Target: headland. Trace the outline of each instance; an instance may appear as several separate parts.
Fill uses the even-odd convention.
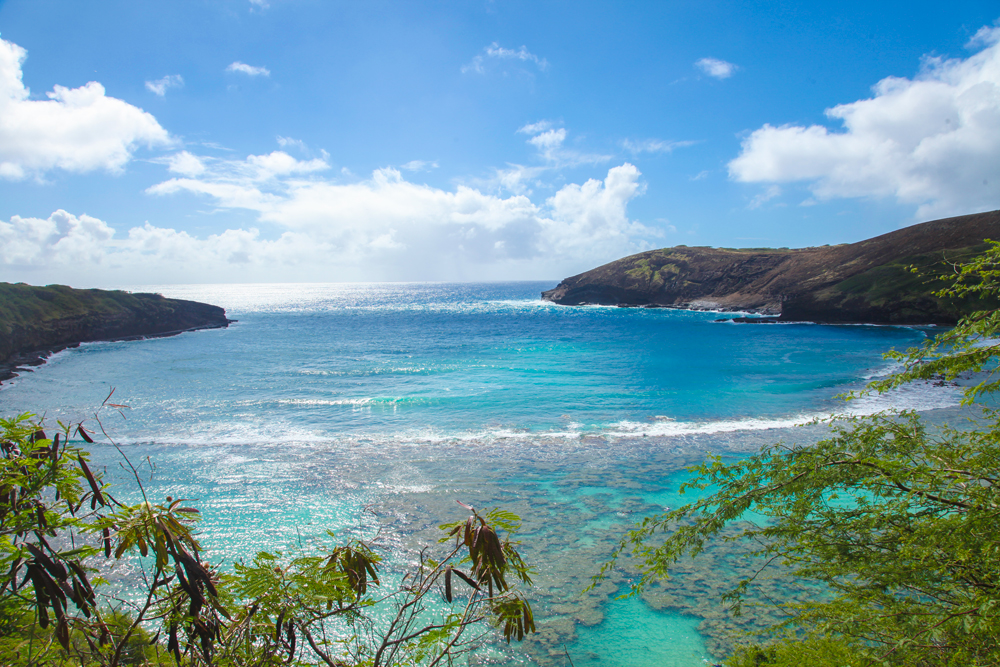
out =
[[[885,324],[909,325],[930,324],[952,325],[971,311],[997,308],[999,304],[968,297],[957,301],[933,294],[947,284],[942,277],[952,270],[954,263],[968,260],[988,247],[987,239],[1000,240],[1000,210],[921,223],[856,243],[796,249],[780,248],[722,248],[678,246],[635,254],[564,280],[555,288],[542,293],[542,299],[564,305],[602,304],[629,307],[664,307],[702,310],[743,311],[768,316],[767,322],[795,322]]]
[[[22,283],[0,283],[0,382],[7,380],[25,368],[41,364],[49,355],[84,342],[126,340],[168,336],[194,330],[227,327],[233,320],[227,319],[224,308],[199,302],[166,298],[159,294],[137,293],[116,290],[76,289],[61,285],[33,286]]]

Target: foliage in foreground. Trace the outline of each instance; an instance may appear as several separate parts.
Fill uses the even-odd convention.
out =
[[[201,559],[202,547],[192,529],[200,511],[170,497],[160,504],[147,499],[137,473],[134,478],[145,500],[132,506],[118,501],[89,467],[87,453],[69,443],[72,432],[93,443],[83,425],[64,426],[50,439],[29,414],[0,423],[0,665],[240,665],[352,665],[449,664],[456,656],[477,646],[493,625],[508,642],[535,630],[531,607],[517,584],[531,584],[530,572],[511,537],[520,524],[517,516],[497,510],[482,512],[468,506],[468,519],[444,526],[443,551],[435,561],[422,551],[418,566],[402,575],[399,585],[386,585],[379,554],[368,541],[333,542],[324,550],[290,556],[260,552],[248,563],[235,563],[233,573],[222,573]],[[125,601],[103,593],[101,574],[114,561],[139,556],[141,574],[128,584],[142,593],[137,600]]]
[[[829,595],[803,604],[786,604],[789,620],[773,629],[774,638],[767,644],[746,646],[728,659],[728,665],[1000,665],[1000,412],[980,406],[983,412],[970,429],[930,428],[914,412],[892,412],[833,420],[832,436],[812,446],[778,444],[733,464],[716,457],[692,470],[696,476],[683,487],[706,493],[700,499],[676,510],[647,518],[627,533],[598,578],[614,566],[614,560],[627,551],[641,562],[643,575],[636,588],[668,575],[672,565],[685,556],[697,556],[712,539],[745,541],[765,563],[789,566],[798,576],[824,584]],[[965,390],[966,405],[1000,390],[993,373],[1000,353],[1000,312],[981,310],[919,348],[887,355],[903,364],[902,371],[869,386],[869,391],[882,393],[916,380],[953,379],[966,372],[985,373],[983,381]],[[1000,293],[1000,244],[992,243],[988,251],[967,264],[955,266],[951,285],[940,296],[996,298]],[[724,599],[739,613],[743,597],[753,583],[753,575],[737,583]],[[739,530],[721,533],[729,525]]]

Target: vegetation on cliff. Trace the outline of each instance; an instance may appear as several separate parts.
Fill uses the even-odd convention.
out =
[[[674,563],[686,555],[696,556],[714,539],[745,543],[765,565],[782,564],[801,577],[823,585],[826,592],[805,603],[782,604],[789,620],[773,628],[776,637],[770,644],[745,646],[726,662],[731,666],[886,665],[1000,665],[1000,486],[1000,411],[981,406],[981,416],[967,428],[929,428],[915,412],[891,412],[834,421],[832,436],[812,446],[778,444],[733,464],[714,457],[695,469],[695,478],[684,486],[706,494],[680,509],[646,518],[623,538],[614,557],[630,552],[642,565],[643,575],[638,587],[668,576]],[[914,381],[954,378],[966,372],[986,373],[985,379],[965,391],[966,403],[991,396],[1000,386],[994,375],[1000,355],[1000,310],[974,312],[955,328],[917,348],[888,355],[903,364],[902,371],[870,385],[868,391],[885,392]],[[937,293],[939,297],[996,297],[1000,292],[1000,244],[992,244],[987,252],[958,268],[950,287]],[[738,610],[757,574],[738,582],[725,598]]]
[[[223,308],[198,302],[166,298],[161,295],[92,289],[75,289],[60,285],[40,287],[23,284],[0,283],[0,381],[10,377],[14,367],[20,364],[35,364],[46,354],[78,343],[102,340],[168,335],[191,329],[224,327],[229,324]]]
[[[952,264],[966,260],[986,250],[985,239],[1000,238],[1000,210],[919,224],[857,243],[801,249],[741,249],[689,247],[681,246],[639,253],[563,280],[557,287],[542,294],[544,299],[567,305],[590,303],[613,305],[660,306],[757,311],[786,321],[857,322],[896,324],[953,324],[969,313],[998,305],[995,295],[968,294],[946,299],[935,294],[945,285],[937,279],[949,272]],[[908,269],[914,265],[923,271],[919,278]]]
[[[516,516],[499,510],[483,511],[466,506],[468,518],[442,527],[445,536],[434,560],[425,549],[409,571],[384,573],[378,548],[364,539],[337,540],[331,532],[326,547],[294,554],[261,552],[225,573],[202,559],[204,549],[193,529],[200,512],[181,498],[148,499],[138,474],[122,454],[144,499],[136,504],[121,503],[88,465],[88,454],[69,442],[73,434],[93,442],[84,425],[62,425],[50,439],[28,415],[0,422],[0,664],[14,666],[69,665],[99,666],[184,664],[194,666],[361,665],[438,664],[478,646],[491,625],[508,641],[519,640],[534,629],[533,612],[517,585],[530,582],[531,571],[522,560],[512,537],[520,522]],[[101,586],[101,576],[121,559],[131,559],[130,594],[120,598]]]

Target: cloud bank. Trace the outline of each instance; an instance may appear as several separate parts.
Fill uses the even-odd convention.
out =
[[[86,172],[103,169],[112,172],[120,172],[138,146],[164,146],[170,144],[170,137],[152,115],[121,100],[106,96],[104,86],[93,81],[74,89],[57,86],[47,94],[48,100],[32,100],[22,80],[22,68],[27,52],[15,43],[0,39],[0,178],[18,180],[33,176],[39,178],[50,170],[57,169],[73,172]]]
[[[820,125],[762,126],[743,141],[740,155],[729,163],[729,174],[734,180],[751,183],[782,183],[807,180],[816,200],[865,197],[894,199],[901,204],[916,205],[916,218],[926,219],[1000,208],[1000,27],[982,28],[968,45],[983,49],[964,60],[925,57],[919,74],[915,78],[887,77],[873,86],[873,97],[829,108],[825,115],[842,124],[842,131],[832,131]]]
[[[256,226],[198,238],[181,231],[145,224],[118,236],[108,222],[59,210],[46,219],[15,216],[0,225],[0,267],[29,281],[34,274],[57,280],[64,274],[102,284],[276,280],[455,280],[557,277],[648,248],[658,232],[628,218],[627,204],[645,190],[638,169],[627,163],[609,169],[605,178],[565,185],[540,205],[521,195],[501,197],[463,186],[450,191],[408,181],[396,168],[378,169],[366,181],[342,182],[321,176],[330,168],[324,160],[298,160],[281,151],[239,160],[218,160],[181,152],[170,156],[167,167],[175,176],[148,189],[150,196],[194,196],[222,209],[249,211],[257,217]]]

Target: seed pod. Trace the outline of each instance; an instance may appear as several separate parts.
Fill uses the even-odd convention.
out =
[[[280,641],[281,637],[281,628],[285,610],[283,609],[279,614],[276,620],[275,625],[275,640],[276,642]]]
[[[67,652],[69,649],[69,629],[65,617],[60,617],[57,622],[55,633],[59,642]]]
[[[94,477],[81,453],[78,456],[78,460],[92,490],[94,494],[94,499],[102,505],[108,505]]]

